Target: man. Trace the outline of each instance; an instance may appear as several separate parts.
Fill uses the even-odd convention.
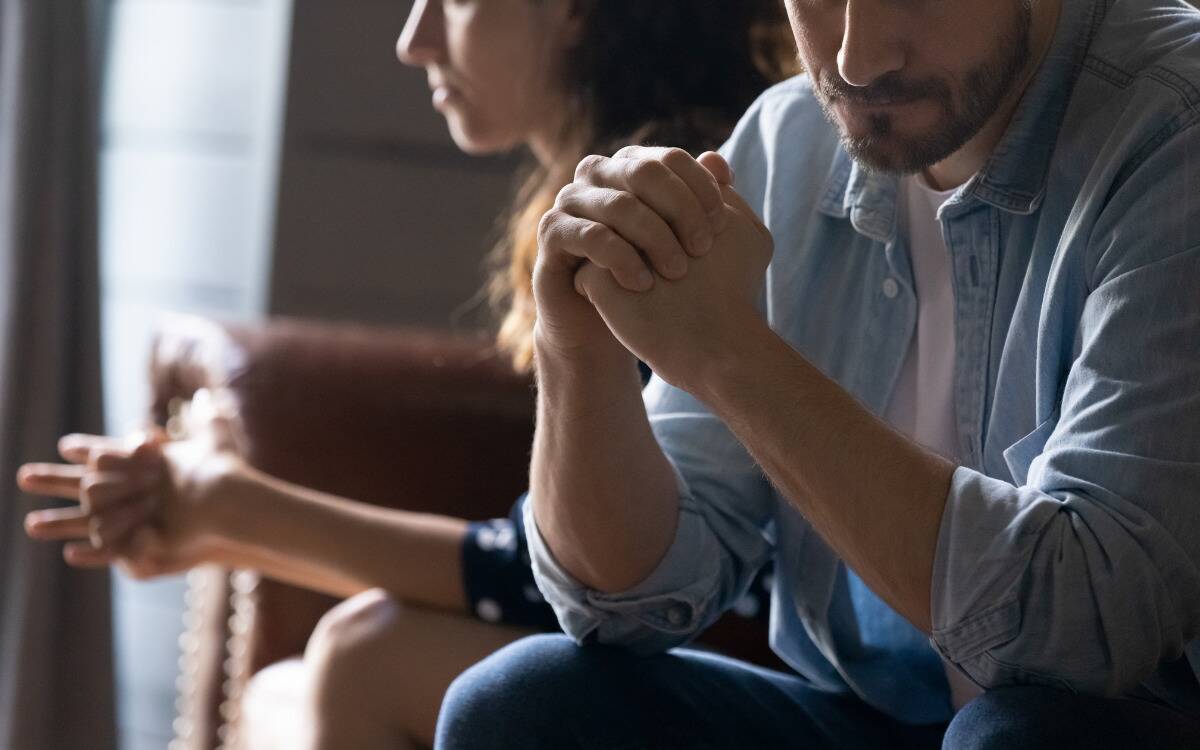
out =
[[[642,148],[586,161],[543,223],[537,272],[539,411],[527,523],[539,584],[582,649],[561,637],[526,640],[476,666],[450,689],[439,724],[444,747],[938,747],[1084,747],[1200,747],[1200,213],[1200,15],[1177,0],[970,0],[929,2],[789,0],[788,8],[806,75],[765,94],[718,157]],[[781,674],[686,650],[671,652],[735,603],[760,565],[774,554],[772,644],[799,675]],[[639,395],[635,354],[661,377]]]

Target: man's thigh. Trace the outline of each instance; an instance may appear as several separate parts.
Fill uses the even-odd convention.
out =
[[[938,748],[944,727],[909,727],[893,721],[857,699],[814,690],[797,677],[752,666],[726,658],[686,649],[643,659],[618,648],[579,647],[564,636],[535,636],[502,650],[466,672],[448,691],[438,725],[438,748],[569,748],[614,750],[687,748],[696,749],[763,747],[828,748]]]
[[[1192,750],[1200,748],[1200,722],[1158,704],[1136,699],[1108,699],[1079,695],[1051,688],[1030,686],[1006,688],[990,691],[963,708],[951,723],[945,738],[945,750],[986,750],[1016,748],[1024,750]]]

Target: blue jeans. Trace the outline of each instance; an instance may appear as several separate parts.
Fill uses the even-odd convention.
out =
[[[580,648],[563,635],[543,635],[526,638],[494,654],[458,677],[446,695],[437,729],[436,748],[592,750],[758,748],[933,749],[944,747],[953,750],[1111,748],[1146,750],[1200,748],[1200,724],[1153,702],[1080,697],[1048,688],[1026,687],[992,691],[963,709],[949,726],[910,726],[895,721],[853,697],[816,691],[798,678],[706,653],[681,649],[646,659],[619,649],[596,646]]]

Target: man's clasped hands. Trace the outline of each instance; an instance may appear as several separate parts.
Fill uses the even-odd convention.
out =
[[[591,366],[624,368],[635,355],[668,382],[693,391],[707,366],[720,365],[746,325],[764,325],[757,303],[773,248],[770,232],[734,189],[732,169],[719,154],[709,152],[696,159],[680,149],[627,147],[612,157],[587,157],[541,222],[534,288],[538,311],[537,340],[538,359],[557,358]],[[79,506],[31,512],[25,520],[31,538],[66,541],[63,557],[74,567],[98,567],[116,563],[136,578],[147,578],[178,571],[203,563],[222,542],[222,523],[231,511],[222,504],[226,479],[238,463],[228,406],[202,398],[198,434],[173,442],[157,430],[123,439],[89,435],[67,435],[58,445],[65,464],[28,464],[20,468],[17,484],[28,493],[77,501]]]

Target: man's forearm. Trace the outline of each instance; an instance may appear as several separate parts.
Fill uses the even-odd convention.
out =
[[[377,586],[404,600],[449,610],[464,610],[466,605],[462,582],[461,549],[467,523],[461,519],[382,508],[320,493],[275,479],[252,469],[241,470],[227,480],[219,524],[221,539],[231,556],[240,556],[268,575],[330,593],[346,595]]]
[[[940,521],[955,466],[900,435],[870,413],[847,392],[815,368],[760,321],[743,326],[737,342],[690,386],[730,427],[768,475],[830,545],[880,596],[925,632],[930,630],[930,587]]]
[[[616,356],[606,353],[589,362],[586,355],[564,359],[539,349],[538,364],[538,421],[531,472],[531,500],[539,531],[560,565],[583,584],[606,593],[630,589],[649,575],[666,554],[674,538],[679,508],[678,488],[674,473],[653,436],[641,397],[641,385],[634,358],[623,351]]]

